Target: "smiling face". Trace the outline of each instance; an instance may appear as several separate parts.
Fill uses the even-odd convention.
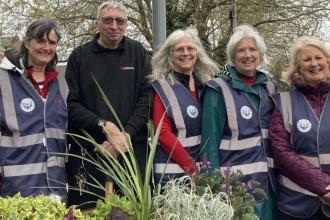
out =
[[[29,41],[26,43],[26,47],[28,50],[28,56],[29,64],[35,66],[45,66],[54,58],[56,51],[58,41],[58,37],[54,29],[49,33],[48,37],[46,32],[42,39],[33,39]]]
[[[238,72],[245,75],[251,76],[255,74],[257,68],[261,63],[261,55],[257,48],[256,44],[254,39],[250,38],[243,38],[237,45],[234,52],[235,56],[234,61],[235,66]]]
[[[191,76],[197,59],[197,55],[194,43],[193,42],[191,38],[185,37],[177,42],[173,47],[172,50],[172,54],[173,60],[174,70],[180,73],[183,73]]]
[[[315,47],[309,46],[307,46],[302,49],[301,49],[299,58],[298,63],[298,72],[303,76],[306,83],[317,87],[321,81],[327,80],[327,79],[329,72],[329,65],[325,56],[320,50]]]
[[[97,22],[97,29],[100,33],[100,37],[101,41],[106,45],[102,45],[111,48],[116,48],[119,44],[123,37],[126,31],[127,25],[127,19],[124,13],[121,9],[117,8],[104,8],[104,9],[100,11],[99,18]]]

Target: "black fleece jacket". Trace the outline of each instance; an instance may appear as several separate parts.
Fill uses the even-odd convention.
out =
[[[143,129],[142,128],[146,125],[149,114],[149,105],[150,87],[145,75],[150,73],[150,64],[144,48],[140,43],[125,36],[117,49],[110,49],[104,48],[97,43],[98,34],[93,40],[76,48],[72,53],[69,58],[66,70],[66,79],[70,90],[68,98],[69,122],[69,131],[75,133],[80,133],[81,129],[86,130],[97,142],[101,143],[106,139],[97,125],[98,120],[102,119],[113,122],[118,126],[114,116],[104,102],[93,78],[98,82],[114,109],[126,131],[129,133],[133,141]]]

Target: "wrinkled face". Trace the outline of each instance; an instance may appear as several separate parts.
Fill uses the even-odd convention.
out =
[[[174,70],[178,72],[188,74],[186,75],[191,75],[193,71],[195,63],[196,63],[197,57],[195,46],[193,42],[190,38],[187,37],[180,40],[173,46],[172,51]]]
[[[256,46],[255,40],[251,38],[243,38],[237,45],[237,46],[234,53],[235,54],[234,63],[237,70],[239,72],[242,74],[251,76],[255,74],[257,68],[261,63],[261,55]]]
[[[309,46],[307,46],[300,51],[300,57],[298,67],[298,71],[304,78],[306,83],[307,83],[313,86],[318,86],[321,81],[327,80],[327,79],[329,72],[329,65],[325,56],[320,50],[315,47]]]
[[[38,65],[39,66],[45,66],[54,58],[56,51],[58,41],[58,37],[56,34],[55,30],[52,30],[49,34],[48,38],[46,33],[42,39],[33,39],[27,42],[25,45],[28,50],[28,58],[29,64],[33,65],[34,66]]]
[[[112,9],[114,8],[108,9],[106,8],[101,11],[100,12],[99,16],[100,16],[99,20],[97,22],[97,29],[100,33],[100,36],[101,40],[109,44],[118,46],[124,35],[127,27],[127,19],[125,16],[124,12],[119,9]]]

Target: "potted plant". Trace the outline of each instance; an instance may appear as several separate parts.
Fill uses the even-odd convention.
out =
[[[76,156],[92,164],[107,176],[111,178],[116,183],[123,195],[130,205],[132,213],[130,212],[132,219],[143,220],[150,219],[152,208],[152,203],[150,185],[149,185],[152,172],[153,160],[160,130],[160,127],[156,129],[155,133],[149,131],[154,131],[151,120],[148,124],[149,138],[150,136],[149,146],[149,152],[145,169],[145,173],[141,174],[134,152],[132,144],[129,138],[125,140],[127,151],[125,154],[121,147],[115,146],[117,150],[120,154],[124,163],[120,163],[117,158],[112,155],[108,152],[99,144],[86,132],[84,132],[85,137],[74,134],[69,134],[72,138],[81,139],[93,144],[101,156],[96,159],[87,153],[84,158],[80,156],[70,154],[70,156]],[[115,117],[119,125],[121,131],[125,131],[113,108],[97,81],[93,77],[96,84],[106,105],[111,111]],[[93,187],[97,187],[106,191],[105,187],[98,183]],[[85,182],[82,184],[92,185],[91,183]],[[85,193],[89,193],[87,190],[81,190]],[[109,197],[110,201],[116,197]],[[111,138],[111,134],[107,135]],[[107,203],[106,199],[104,203]]]
[[[210,163],[206,161],[203,161],[200,166],[200,172],[194,176],[194,185],[196,189],[197,194],[202,195],[204,192],[205,187],[209,187],[212,192],[216,194],[221,192],[226,194],[228,197],[234,210],[233,220],[254,220],[259,218],[254,211],[255,201],[253,195],[257,193],[260,198],[266,196],[265,192],[259,188],[259,183],[250,180],[246,182],[242,181],[243,176],[244,177],[243,173],[239,170],[235,172],[228,168],[223,172],[218,169],[211,169]]]
[[[155,195],[153,199],[153,204],[155,208],[153,215],[153,219],[158,220],[175,220],[186,219],[193,220],[208,219],[227,220],[233,218],[234,211],[226,194],[221,192],[214,194],[209,186],[204,187],[202,193],[196,191],[196,187],[194,187],[192,179],[188,176],[184,176],[180,178],[171,180],[164,185],[162,192]]]

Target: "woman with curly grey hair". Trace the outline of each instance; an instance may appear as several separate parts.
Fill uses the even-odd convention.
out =
[[[227,55],[229,64],[225,66],[220,76],[208,82],[203,99],[203,107],[202,146],[206,146],[202,155],[210,161],[213,168],[220,168],[221,171],[225,171],[229,168],[234,171],[240,170],[244,174],[243,182],[258,181],[265,194],[253,193],[256,202],[255,210],[261,220],[273,219],[273,190],[275,187],[275,178],[269,178],[273,172],[272,160],[269,149],[269,142],[267,134],[268,121],[272,108],[269,95],[275,92],[275,85],[263,71],[258,68],[267,63],[266,54],[266,46],[264,41],[260,34],[252,27],[248,25],[239,25],[234,31],[227,45]]]
[[[177,178],[187,173],[191,175],[197,172],[196,160],[200,151],[200,142],[201,120],[202,108],[200,102],[200,96],[206,82],[211,79],[213,75],[219,71],[217,64],[207,55],[198,36],[197,30],[193,28],[189,28],[184,30],[177,30],[170,34],[165,43],[153,57],[151,61],[153,70],[150,78],[155,92],[153,106],[153,121],[155,127],[161,126],[161,130],[159,138],[159,145],[156,151],[154,162],[155,178],[157,183],[161,182],[164,183],[173,178]]]

